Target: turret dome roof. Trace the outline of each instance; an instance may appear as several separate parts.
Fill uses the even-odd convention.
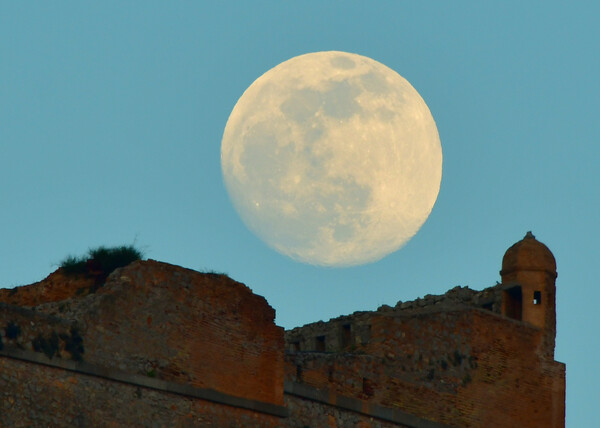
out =
[[[503,258],[501,275],[503,276],[515,271],[545,271],[556,277],[556,262],[552,253],[547,246],[537,240],[530,230],[522,240],[517,242],[507,250]]]

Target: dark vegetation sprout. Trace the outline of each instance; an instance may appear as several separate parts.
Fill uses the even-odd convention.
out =
[[[65,258],[60,264],[60,266],[66,274],[92,274],[95,272],[101,272],[106,276],[119,267],[123,267],[135,261],[143,258],[143,253],[132,245],[106,248],[101,246],[94,249],[90,249],[86,255],[80,257],[76,257],[71,255]]]

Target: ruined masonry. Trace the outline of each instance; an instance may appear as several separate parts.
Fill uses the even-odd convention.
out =
[[[556,322],[555,299],[556,263],[550,250],[530,233],[507,250],[502,262],[501,283],[481,291],[459,286],[440,296],[427,297],[307,325],[286,331],[274,324],[275,312],[263,297],[224,275],[201,273],[152,260],[136,262],[114,271],[101,287],[85,274],[69,275],[59,269],[44,280],[28,286],[0,290],[0,427],[94,427],[98,426],[185,427],[515,427],[565,427],[565,365],[554,360]]]

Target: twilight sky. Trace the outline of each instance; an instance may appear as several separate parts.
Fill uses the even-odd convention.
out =
[[[551,249],[557,260],[557,360],[567,364],[567,427],[589,427],[597,409],[600,343],[596,328],[600,327],[598,264],[600,193],[600,122],[597,117],[600,94],[598,3],[583,0],[569,5],[559,1],[451,2],[266,1],[210,2],[106,1],[93,5],[87,2],[5,2],[0,4],[0,287],[29,284],[47,276],[67,254],[81,255],[91,246],[136,243],[151,258],[198,270],[223,271],[265,297],[277,312],[276,323],[287,328],[434,293],[438,295],[459,284],[479,289],[496,284],[504,251],[530,230]],[[437,203],[424,227],[405,247],[374,264],[336,270],[300,264],[274,252],[246,229],[227,196],[220,169],[220,144],[226,121],[238,98],[255,79],[274,66],[296,55],[323,50],[340,50],[368,56],[393,69],[409,81],[424,98],[436,120],[444,154],[443,178]]]

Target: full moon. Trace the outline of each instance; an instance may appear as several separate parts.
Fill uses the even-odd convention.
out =
[[[221,163],[225,184],[235,208],[248,228],[275,250],[298,261],[321,266],[350,266],[373,262],[397,250],[413,237],[428,218],[438,196],[442,173],[442,150],[436,125],[427,105],[410,83],[393,70],[368,57],[344,52],[326,51],[297,56],[278,65],[259,77],[240,97],[228,119],[222,140]]]

